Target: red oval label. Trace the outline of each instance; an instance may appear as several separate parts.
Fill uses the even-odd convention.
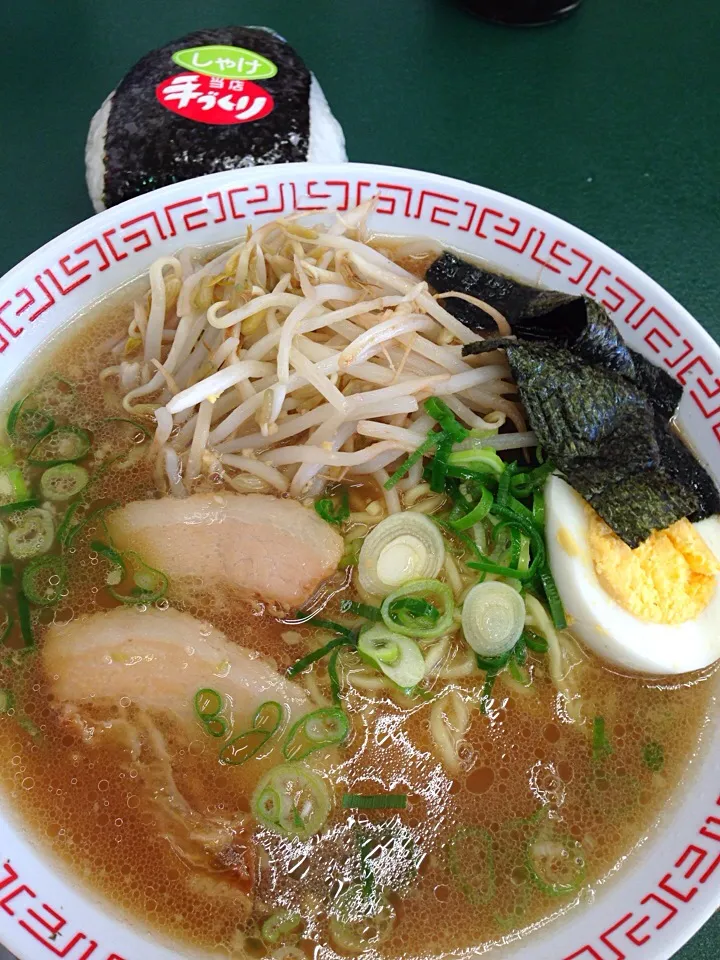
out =
[[[209,124],[239,124],[255,121],[268,115],[274,109],[274,100],[268,91],[252,81],[220,78],[188,72],[170,76],[156,87],[156,96],[159,102],[169,110],[188,119]]]

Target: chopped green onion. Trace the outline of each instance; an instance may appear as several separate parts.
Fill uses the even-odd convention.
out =
[[[263,826],[283,836],[306,840],[321,830],[328,818],[331,808],[331,794],[323,779],[302,763],[292,762],[273,767],[259,781],[252,798],[252,812]]]
[[[463,827],[456,832],[448,844],[447,853],[450,870],[467,900],[474,906],[478,907],[489,903],[495,895],[496,887],[492,836],[487,831],[478,827]]]
[[[448,458],[448,467],[457,468],[467,471],[472,475],[490,475],[500,479],[509,465],[499,457],[496,451],[488,447],[474,447],[467,450],[453,451]]]
[[[253,757],[267,742],[272,736],[268,731],[252,729],[241,734],[223,746],[220,751],[219,758],[221,763],[228,766],[240,766]]]
[[[0,515],[9,515],[26,511],[40,506],[41,501],[36,498],[20,501],[7,503],[0,505]]]
[[[528,628],[526,628],[523,633],[523,638],[527,647],[535,652],[542,653],[547,653],[549,646],[547,640],[543,637]]]
[[[454,440],[449,434],[444,434],[438,443],[436,452],[431,464],[430,477],[430,488],[433,492],[438,493],[444,492],[447,472],[448,459],[451,453]]]
[[[30,451],[27,462],[33,465],[49,467],[80,460],[86,456],[90,448],[90,433],[82,428],[70,426],[57,428],[37,441]]]
[[[91,511],[82,519],[74,523],[75,517],[82,508],[87,508],[86,504],[78,500],[69,507],[58,530],[58,539],[63,547],[70,548],[82,531],[88,529],[96,519],[101,518],[104,513],[119,506],[117,501],[98,507]],[[103,523],[106,533],[107,529]]]
[[[377,794],[371,795],[343,794],[343,808],[348,809],[405,809],[407,805],[407,794]]]
[[[384,485],[385,489],[390,490],[409,472],[411,468],[435,447],[439,442],[443,436],[442,432],[432,432],[431,430],[427,437],[393,474],[387,480]]]
[[[653,772],[659,772],[664,765],[665,760],[664,749],[662,745],[654,740],[645,744],[642,751],[643,760],[646,766]]]
[[[195,694],[194,701],[194,708],[198,718],[202,721],[213,719],[219,714],[223,706],[223,702],[222,697],[219,692],[211,688],[202,688]]]
[[[328,654],[336,648],[343,646],[351,645],[346,636],[340,636],[333,639],[323,646],[296,661],[286,672],[286,677],[292,678]]]
[[[302,717],[293,725],[283,746],[283,753],[287,760],[301,760],[317,750],[337,745],[347,738],[350,728],[349,720],[343,710],[337,707],[325,707],[314,711]]]
[[[302,619],[306,616],[303,611],[299,611],[296,615],[297,620],[303,620],[304,625],[311,625],[318,628],[332,631],[340,635],[345,636],[351,641],[355,640],[352,629],[347,626],[329,619],[314,616],[306,620]]]
[[[0,445],[0,468],[6,467],[14,464],[15,460],[14,451],[9,447]]]
[[[493,671],[488,671],[481,691],[480,700],[480,709],[483,714],[486,714],[488,709],[489,704],[492,698],[492,693],[497,675],[497,673]]]
[[[585,859],[581,845],[576,841],[568,837],[544,837],[541,831],[529,842],[526,853],[526,862],[531,878],[537,887],[546,895],[561,896],[575,892],[581,885],[585,877]]]
[[[507,464],[499,480],[497,495],[496,500],[499,505],[506,506],[510,492],[510,485],[517,468],[517,462],[512,462]]]
[[[15,503],[24,501],[29,498],[29,491],[22,470],[17,466],[12,464],[7,466],[0,468],[0,497],[6,510],[10,508]]]
[[[511,658],[513,651],[511,648],[503,654],[493,657],[489,657],[476,654],[476,660],[478,668],[489,673],[497,673],[507,665]]]
[[[228,730],[228,724],[224,717],[220,716],[217,716],[204,722],[203,725],[207,733],[211,736],[217,738],[225,737]]]
[[[508,671],[513,680],[524,687],[530,686],[532,682],[532,678],[529,671],[517,662],[515,658],[511,657],[508,663]]]
[[[113,548],[100,541],[91,541],[91,548],[110,562],[113,568],[106,578],[108,592],[117,600],[126,604],[151,604],[162,598],[167,592],[169,581],[165,574],[147,565],[137,553],[128,551],[121,554]],[[123,580],[129,577],[133,584],[123,592],[117,589]]]
[[[332,703],[339,704],[341,700],[341,686],[338,672],[337,663],[339,653],[339,649],[335,648],[332,652],[328,661],[328,675],[330,683]]]
[[[6,715],[15,709],[15,697],[12,690],[5,688],[0,688],[0,715]]]
[[[424,514],[411,511],[406,511],[388,516],[375,526],[365,539],[360,554],[358,570],[360,585],[370,595],[383,596],[405,583],[418,579],[436,577],[444,563],[445,547],[442,535],[434,522]]]
[[[28,564],[22,574],[22,591],[29,601],[40,606],[51,606],[59,602],[67,585],[67,569],[63,560],[59,557],[41,557],[35,559]]]
[[[270,737],[276,732],[282,720],[283,714],[283,709],[280,703],[276,701],[265,701],[256,710],[252,723],[253,729],[267,732]]]
[[[12,584],[14,580],[14,569],[12,565],[13,564],[3,563],[0,566],[0,585],[8,586]]]
[[[301,915],[284,909],[281,909],[266,919],[261,926],[261,937],[267,943],[275,944],[287,934],[296,932],[302,925],[303,921]]]
[[[525,616],[525,605],[517,590],[505,583],[498,581],[487,581],[476,585],[467,593],[462,610],[462,623],[465,640],[480,658],[488,658],[492,661],[512,651],[523,632]]]
[[[434,629],[440,616],[440,611],[431,603],[419,597],[403,597],[392,602],[389,607],[389,614],[393,624],[399,624],[414,632],[418,628]]]
[[[561,630],[567,628],[567,621],[564,607],[551,572],[549,566],[545,566],[540,572],[540,577],[546,597],[551,618],[556,629]]]
[[[596,716],[593,721],[593,739],[592,743],[593,759],[596,762],[601,762],[607,756],[613,753],[613,749],[606,735],[605,719],[601,716]]]
[[[9,635],[14,625],[14,619],[9,609],[4,604],[0,603],[0,645],[2,645]]]
[[[40,480],[41,492],[46,499],[53,501],[66,501],[77,495],[87,486],[89,478],[88,472],[82,467],[72,463],[64,463],[57,466],[51,467],[44,472]]]
[[[515,661],[519,666],[523,666],[527,660],[527,649],[525,637],[525,631],[523,631],[514,648],[512,654]]]
[[[7,550],[8,540],[8,536],[7,529],[3,522],[0,519],[0,560],[3,560],[6,554]]]
[[[22,590],[19,590],[17,594],[17,600],[18,616],[21,634],[24,644],[25,650],[35,646],[35,639],[32,624],[31,614],[28,599]]]
[[[329,930],[333,943],[345,954],[356,955],[372,949],[373,954],[392,934],[396,920],[396,911],[384,893],[376,892],[369,898],[366,893],[365,884],[358,883],[348,888],[334,901],[329,922]]]
[[[426,639],[440,636],[447,631],[452,624],[455,603],[452,591],[448,585],[434,579],[421,579],[408,582],[386,597],[381,608],[382,617],[389,630],[409,637]],[[395,615],[397,601],[409,597],[420,597],[424,595],[434,597],[440,601],[439,617],[431,622],[429,617],[415,618],[410,626],[406,626],[407,618],[402,620]],[[406,606],[405,613],[409,612]]]
[[[363,658],[379,668],[383,674],[402,689],[412,689],[424,678],[426,666],[422,653],[416,642],[408,636],[387,629],[384,625],[376,624],[361,632],[357,648]]]
[[[340,525],[347,520],[350,514],[348,490],[343,489],[340,502],[337,506],[332,498],[328,497],[317,500],[314,505],[315,511],[322,519],[331,524],[336,525]]]
[[[438,422],[443,431],[450,436],[453,442],[460,442],[466,439],[469,435],[470,431],[460,424],[451,410],[446,403],[437,397],[430,397],[424,401],[423,406],[428,415]]]
[[[41,410],[24,406],[31,395],[27,396],[17,401],[12,407],[8,416],[6,427],[8,435],[14,443],[28,443],[46,435],[53,430],[55,423],[54,419]]]
[[[450,526],[457,531],[463,531],[473,526],[486,518],[493,504],[493,495],[489,489],[483,486],[481,497],[478,503],[466,514],[459,519],[450,521]]]
[[[98,466],[93,478],[94,480],[112,466],[118,469],[126,469],[138,460],[136,453],[153,437],[149,429],[140,422],[128,418],[118,417],[103,418],[97,427],[93,427],[94,455]]]
[[[537,490],[533,492],[532,509],[532,514],[534,522],[538,525],[539,528],[543,529],[545,525],[545,498],[542,492]]]
[[[8,535],[8,547],[13,558],[17,560],[26,560],[48,552],[52,545],[54,537],[54,527],[52,514],[48,510],[32,508],[21,513],[15,523],[15,527]]]
[[[338,565],[338,569],[345,570],[349,567],[357,566],[359,560],[359,556],[362,545],[362,541],[359,537],[345,544],[344,552]]]
[[[350,613],[375,622],[382,622],[382,616],[380,608],[370,605],[345,599],[340,602],[340,611],[343,613]]]
[[[514,495],[523,498],[529,497],[532,493],[541,489],[544,485],[549,475],[553,472],[554,468],[552,464],[548,462],[528,471],[519,472],[512,478],[511,485],[511,490]]]

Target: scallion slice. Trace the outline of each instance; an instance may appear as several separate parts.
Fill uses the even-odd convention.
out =
[[[435,523],[424,514],[407,511],[388,516],[373,528],[364,541],[360,554],[358,569],[360,584],[367,593],[376,596],[382,596],[405,583],[422,578],[435,578],[444,563],[445,548],[442,536]]]
[[[595,716],[593,722],[592,756],[595,763],[600,763],[609,755],[613,753],[613,749],[607,737],[605,719],[601,716]]]
[[[529,649],[539,653],[545,653],[548,651],[549,647],[547,640],[543,637],[528,628],[526,628],[523,633],[523,637],[526,645]]]
[[[556,629],[561,630],[567,628],[567,620],[563,604],[549,566],[546,565],[540,572],[540,577],[546,597],[551,618]]]
[[[41,492],[46,499],[52,501],[65,501],[71,499],[82,491],[88,485],[89,477],[86,469],[73,463],[64,463],[47,469],[42,475],[40,481]]]
[[[404,689],[412,689],[424,678],[426,666],[421,650],[413,639],[388,629],[385,625],[378,624],[369,627],[361,633],[358,643],[358,650],[362,657],[375,666],[396,685]]]
[[[292,762],[274,767],[263,776],[256,787],[252,800],[252,810],[255,816],[264,827],[283,836],[306,840],[321,830],[328,818],[331,808],[330,792],[323,779],[302,763]]]
[[[15,710],[15,697],[13,691],[8,688],[0,688],[0,715],[6,715]]]
[[[92,541],[91,548],[110,562],[111,569],[106,578],[108,592],[117,600],[128,605],[137,604],[148,604],[156,602],[166,594],[170,582],[165,574],[151,567],[136,553],[132,551],[121,553],[100,541]],[[129,581],[124,589],[119,589],[124,581]]]
[[[450,526],[456,531],[463,531],[470,528],[486,518],[492,507],[494,499],[490,490],[483,486],[481,497],[477,504],[466,514],[455,520],[450,520]]]
[[[642,755],[644,764],[653,772],[659,772],[665,764],[665,753],[662,744],[655,741],[650,741],[643,746]]]
[[[333,525],[342,525],[348,518],[350,513],[348,492],[344,487],[338,504],[332,497],[325,497],[316,501],[314,507],[317,514],[325,521]]]
[[[276,701],[266,701],[258,707],[253,718],[253,729],[267,732],[270,737],[276,732],[282,722],[283,714],[283,709],[280,703]]]
[[[8,435],[14,444],[28,444],[50,433],[54,429],[55,421],[48,413],[32,406],[29,402],[31,394],[15,402],[9,413],[6,426]]]
[[[194,702],[194,708],[198,718],[202,721],[213,719],[221,712],[223,705],[222,697],[219,692],[212,688],[202,688],[195,693]]]
[[[288,934],[294,933],[301,928],[303,922],[301,914],[282,909],[274,913],[264,921],[261,927],[261,937],[266,943],[275,944]]]
[[[498,479],[502,477],[508,465],[499,456],[496,451],[488,447],[475,447],[468,450],[453,451],[448,458],[448,467],[470,471],[472,474],[493,476]]]
[[[14,580],[14,569],[11,563],[2,563],[0,566],[0,585],[7,586],[11,585]]]
[[[453,622],[454,602],[452,591],[448,585],[434,579],[419,579],[405,584],[384,599],[381,609],[382,617],[388,630],[410,637],[426,639],[440,636],[447,631]],[[408,598],[423,599],[425,603],[422,608],[417,607],[417,612],[422,615],[414,617],[406,602]],[[437,618],[426,615],[430,607],[437,611]],[[428,602],[428,598],[439,600],[439,606]],[[399,613],[400,601],[404,601]]]
[[[411,468],[433,449],[440,441],[443,435],[442,432],[432,432],[431,430],[427,437],[405,461],[395,471],[384,484],[385,489],[390,490],[409,472]]]
[[[575,892],[581,885],[585,877],[585,858],[581,845],[569,837],[557,836],[541,828],[527,846],[526,862],[531,878],[537,887],[544,893],[551,896],[561,896]]]
[[[343,794],[343,808],[348,809],[405,809],[407,806],[407,794],[377,794],[371,795]]]
[[[480,907],[490,902],[494,897],[496,888],[494,854],[492,837],[487,831],[478,827],[463,827],[456,832],[448,844],[447,853],[450,870],[463,894],[473,906]]]
[[[7,509],[11,508],[11,505],[19,501],[27,500],[29,495],[28,487],[21,469],[17,466],[13,464],[0,468],[0,500]]]
[[[0,603],[0,645],[4,644],[10,633],[14,624],[14,618],[11,612],[4,604]]]
[[[338,647],[352,645],[346,636],[341,636],[333,639],[321,647],[296,661],[286,672],[287,678],[292,678],[306,669],[314,663],[330,653]]]
[[[380,608],[367,604],[346,599],[341,601],[339,610],[343,613],[350,613],[375,622],[382,622],[382,616]]]
[[[72,426],[57,427],[35,443],[28,456],[28,463],[37,466],[49,467],[81,460],[86,456],[90,448],[90,435],[86,429]]]
[[[438,422],[443,431],[451,438],[453,443],[460,442],[466,439],[469,435],[471,431],[462,426],[446,403],[438,397],[430,397],[424,401],[424,408],[428,415]]]
[[[521,596],[513,587],[499,581],[487,581],[476,585],[469,591],[463,604],[462,615],[462,623],[464,635],[467,642],[477,654],[484,658],[495,658],[512,651],[524,630],[525,606]]]
[[[11,556],[17,560],[26,560],[47,553],[51,548],[54,537],[54,526],[52,514],[45,509],[32,507],[18,514],[14,528],[8,535],[8,546]]]
[[[28,599],[22,590],[19,590],[16,598],[18,613],[18,617],[22,639],[26,650],[35,647],[35,640],[31,617],[31,613]]]
[[[287,760],[301,760],[317,750],[334,746],[345,741],[351,728],[345,711],[337,707],[324,707],[302,716],[291,728],[283,747],[283,753]]]
[[[271,734],[264,730],[253,730],[245,732],[234,738],[222,747],[219,756],[221,764],[229,766],[240,766],[257,754],[270,738]]]
[[[62,558],[53,556],[36,558],[27,565],[22,576],[22,590],[30,602],[39,606],[52,606],[59,602],[67,585],[68,574],[66,566]]]

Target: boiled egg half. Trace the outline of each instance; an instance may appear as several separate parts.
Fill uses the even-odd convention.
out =
[[[666,530],[655,532],[634,550],[624,543],[571,486],[557,476],[550,476],[545,488],[547,545],[550,564],[573,634],[601,657],[624,669],[652,674],[678,674],[704,668],[720,657],[720,518],[712,517],[695,524],[683,519]]]

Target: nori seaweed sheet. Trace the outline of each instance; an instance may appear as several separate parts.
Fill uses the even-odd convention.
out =
[[[656,408],[668,418],[674,413],[682,394],[682,388],[668,373],[628,347],[619,331],[601,304],[589,298],[536,288],[517,280],[485,270],[450,253],[444,253],[433,262],[426,273],[426,280],[440,292],[461,291],[485,301],[505,316],[518,340],[552,342],[571,349],[574,354],[593,364],[597,364],[638,382],[649,396]],[[496,328],[495,322],[480,308],[461,300],[447,298],[442,305],[472,330],[482,333]]]
[[[586,356],[577,356],[573,349],[553,344],[529,343],[497,337],[469,344],[463,350],[464,355],[486,352],[504,347],[530,422],[547,457],[629,547],[636,547],[656,529],[664,529],[685,516],[697,521],[720,511],[720,496],[712,480],[668,424],[667,416],[646,390],[635,369],[632,378],[601,365],[591,349]]]
[[[255,165],[306,160],[309,146],[309,96],[311,76],[303,61],[287,43],[270,32],[259,28],[230,26],[190,33],[146,54],[125,76],[116,89],[108,120],[105,150],[104,202],[108,207],[165,185],[210,173]],[[247,48],[268,58],[279,68],[276,76],[258,82],[274,97],[275,107],[267,117],[245,124],[213,125],[196,122],[169,111],[156,99],[155,87],[168,77],[184,71],[172,59],[172,54],[181,49],[202,45],[227,45]]]

